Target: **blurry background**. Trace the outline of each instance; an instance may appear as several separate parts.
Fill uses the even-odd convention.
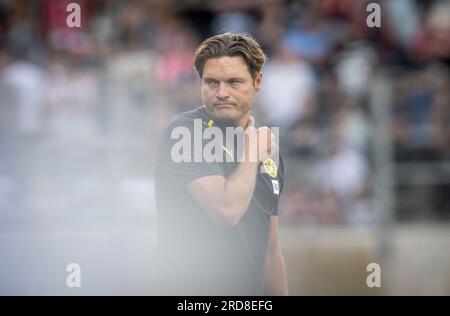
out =
[[[77,0],[82,12],[80,29],[66,26],[68,0],[0,0],[0,295],[159,294],[152,281],[158,272],[152,269],[156,239],[153,188],[153,160],[158,133],[166,121],[177,112],[189,110],[201,104],[199,80],[193,75],[192,60],[195,48],[205,37],[226,31],[249,32],[262,44],[270,59],[264,70],[263,91],[258,95],[254,110],[259,125],[280,126],[280,140],[287,167],[286,184],[280,207],[281,240],[286,259],[291,294],[416,295],[450,295],[450,87],[449,68],[450,46],[450,2],[437,0],[418,1],[408,0],[377,1],[381,6],[381,28],[368,28],[366,22],[368,1],[350,0],[299,1],[267,0],[187,0],[173,1],[151,0],[118,1],[106,0]],[[81,288],[66,287],[66,266],[73,261],[81,266]],[[381,265],[381,288],[366,287],[367,265],[373,261]]]

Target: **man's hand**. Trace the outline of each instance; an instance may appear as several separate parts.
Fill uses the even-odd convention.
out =
[[[245,149],[244,154],[245,156],[243,161],[248,162],[262,162],[271,157],[276,153],[277,149],[277,145],[275,139],[275,137],[269,128],[264,126],[256,129],[255,126],[255,120],[253,116],[249,116],[247,123],[245,127]]]

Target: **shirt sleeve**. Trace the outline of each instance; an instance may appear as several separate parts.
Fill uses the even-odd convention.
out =
[[[162,132],[158,145],[155,167],[155,172],[158,172],[174,185],[174,189],[185,189],[190,182],[198,178],[215,175],[224,176],[222,170],[217,162],[206,162],[202,159],[198,162],[194,162],[195,151],[200,151],[204,148],[204,144],[205,140],[202,139],[202,146],[194,146],[194,124],[193,119],[178,119],[169,123]],[[179,161],[181,157],[174,157],[183,153],[185,150],[190,151],[189,159]],[[178,127],[177,133],[172,132]],[[202,157],[201,152],[198,152],[200,158]]]

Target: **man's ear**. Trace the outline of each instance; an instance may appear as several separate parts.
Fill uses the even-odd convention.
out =
[[[261,90],[262,86],[262,73],[258,73],[255,78],[255,86],[256,92],[259,92]]]

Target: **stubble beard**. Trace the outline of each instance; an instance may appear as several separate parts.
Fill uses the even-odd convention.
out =
[[[243,117],[248,113],[250,112],[251,106],[249,106],[247,112],[242,111],[241,107],[240,109],[239,107],[239,113],[237,117],[229,117],[218,115],[217,116],[214,112],[210,113],[215,123],[213,124],[219,127],[225,128],[228,127],[233,127],[235,128],[240,126],[240,122]]]

